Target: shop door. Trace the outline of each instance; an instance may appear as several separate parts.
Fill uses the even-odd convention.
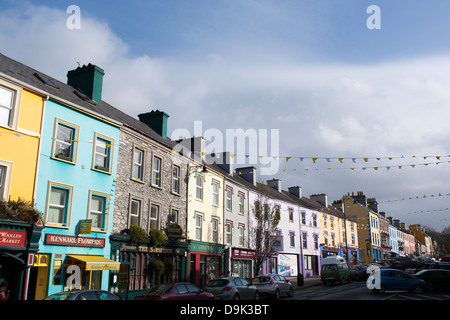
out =
[[[200,257],[200,269],[199,286],[200,288],[204,288],[206,285],[206,256],[202,255]]]

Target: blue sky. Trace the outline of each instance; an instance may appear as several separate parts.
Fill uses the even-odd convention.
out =
[[[279,147],[281,155],[313,157],[366,157],[408,156],[403,160],[396,160],[396,165],[423,164],[424,158],[411,159],[412,155],[450,155],[448,119],[450,115],[450,43],[448,39],[450,2],[443,0],[425,1],[403,0],[258,0],[62,1],[22,1],[0,0],[0,52],[66,82],[67,71],[77,67],[77,62],[97,64],[105,70],[103,99],[133,116],[156,108],[169,113],[169,132],[182,128],[192,132],[194,121],[203,121],[204,129],[215,128],[223,132],[227,129],[279,129]],[[274,177],[282,179],[284,190],[293,185],[302,185],[305,196],[316,193],[327,193],[332,201],[349,192],[363,191],[369,196],[383,201],[425,194],[447,194],[450,166],[446,164],[397,170],[348,170],[354,164],[350,161],[329,163],[325,161],[314,163],[298,161],[281,162],[279,171],[272,176],[260,175],[261,182]],[[408,223],[431,223],[440,229],[449,216],[437,215],[433,217],[410,213],[422,210],[447,209],[449,198],[384,203],[380,209]],[[66,25],[68,5],[78,5],[81,11],[81,30],[69,30]],[[370,15],[366,11],[370,5],[378,5],[381,11],[381,30],[369,30],[365,24]],[[372,160],[357,166],[390,166],[393,162]]]

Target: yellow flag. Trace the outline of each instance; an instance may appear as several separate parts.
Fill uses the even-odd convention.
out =
[[[292,158],[290,157],[286,157],[286,162],[290,161],[288,160]]]
[[[313,163],[315,163],[318,158],[312,158]]]

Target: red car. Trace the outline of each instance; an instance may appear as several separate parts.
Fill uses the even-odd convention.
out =
[[[166,284],[160,284],[153,287],[143,294],[135,296],[135,300],[214,300],[214,295],[208,292],[203,291],[195,285],[191,283],[187,282],[178,282],[180,283]]]

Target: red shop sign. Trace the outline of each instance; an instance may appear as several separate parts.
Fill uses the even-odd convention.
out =
[[[16,231],[0,229],[0,246],[17,247],[24,247],[26,242],[26,232],[24,231]]]
[[[232,257],[235,258],[240,258],[255,259],[256,257],[256,252],[248,250],[242,249],[232,249]]]

